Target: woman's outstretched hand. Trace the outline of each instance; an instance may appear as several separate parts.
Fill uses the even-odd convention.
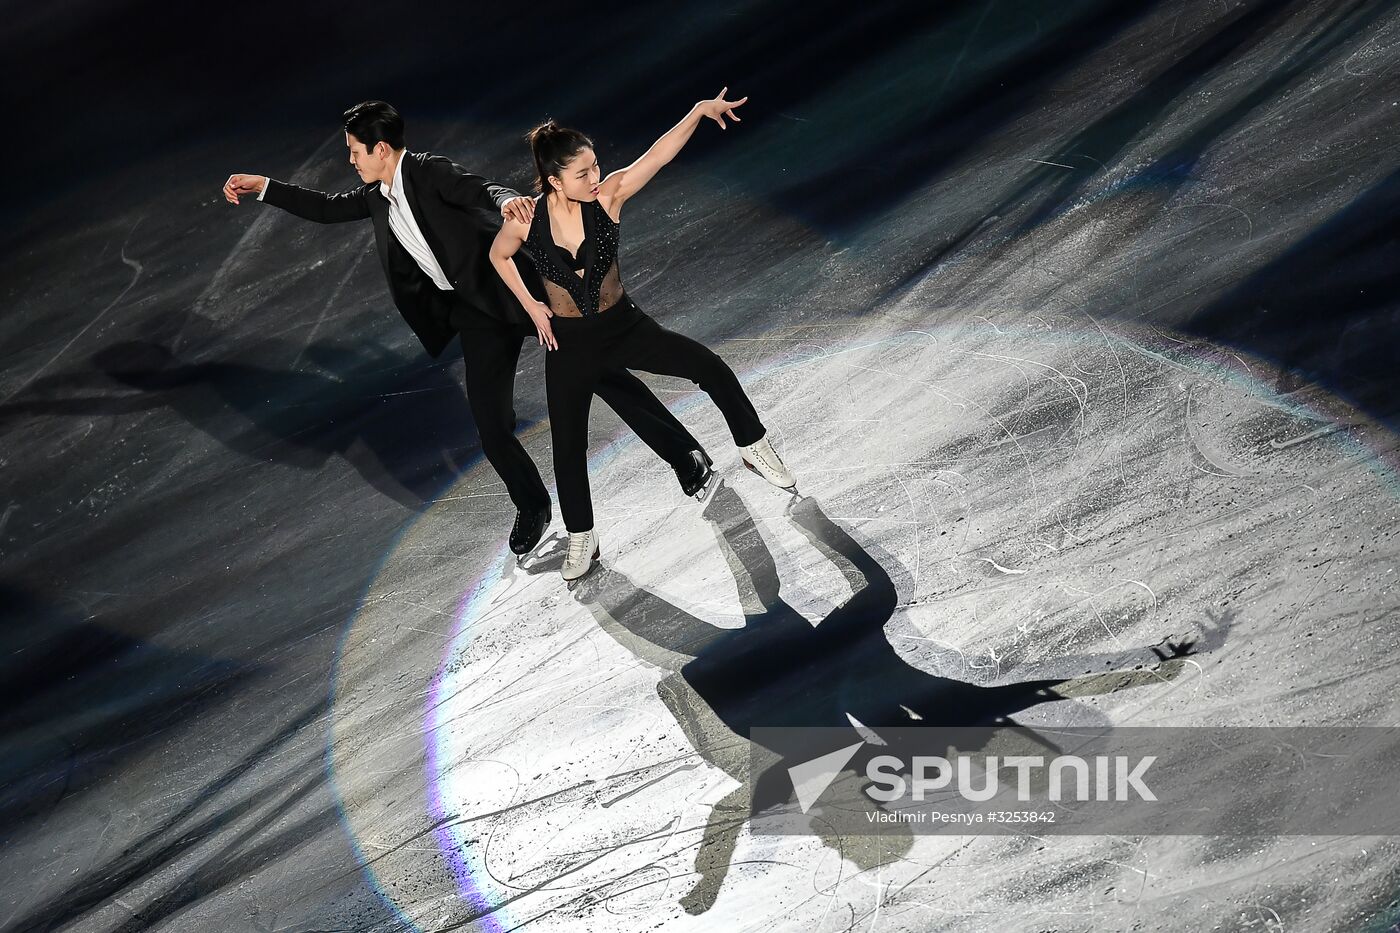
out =
[[[698,106],[702,115],[717,121],[722,129],[728,128],[723,118],[728,117],[737,122],[742,122],[738,116],[734,113],[734,109],[747,102],[747,97],[732,101],[724,99],[728,89],[726,86],[714,99],[700,102]]]
[[[539,344],[550,350],[558,350],[558,345],[549,322],[554,313],[544,302],[532,301],[524,304],[524,308],[529,315],[536,328]]]

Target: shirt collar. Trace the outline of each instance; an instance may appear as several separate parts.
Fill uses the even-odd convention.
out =
[[[402,180],[403,164],[408,155],[408,150],[405,149],[401,152],[391,184],[387,185],[383,182],[380,183],[380,192],[387,199],[392,199],[392,193],[402,191]]]

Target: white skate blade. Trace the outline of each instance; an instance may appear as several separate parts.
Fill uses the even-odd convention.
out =
[[[546,534],[532,550],[521,555],[514,555],[516,567],[527,572],[547,561],[554,552],[565,544],[567,539],[556,532],[552,534]]]

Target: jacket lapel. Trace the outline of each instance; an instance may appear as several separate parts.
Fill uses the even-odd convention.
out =
[[[385,273],[392,287],[393,283],[393,277],[390,267],[388,238],[392,235],[388,226],[388,202],[376,187],[369,193],[368,198],[378,255]]]
[[[447,274],[448,265],[444,260],[444,251],[431,226],[426,220],[419,197],[419,179],[418,170],[420,165],[418,153],[409,153],[404,156],[401,176],[404,186],[404,191],[414,220],[437,261],[440,268]]]

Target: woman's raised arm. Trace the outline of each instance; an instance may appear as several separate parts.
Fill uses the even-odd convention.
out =
[[[671,161],[685,145],[703,118],[715,119],[722,129],[726,128],[725,117],[741,122],[733,110],[747,101],[747,97],[732,101],[725,99],[727,86],[715,98],[697,103],[683,119],[661,137],[638,159],[626,167],[610,173],[600,186],[599,196],[610,201],[611,211],[614,215],[624,202],[648,183],[662,167]]]

